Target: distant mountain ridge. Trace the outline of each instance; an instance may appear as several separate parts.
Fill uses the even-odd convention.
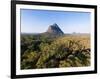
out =
[[[54,24],[49,26],[46,32],[47,33],[57,35],[63,35],[64,33],[55,22]]]

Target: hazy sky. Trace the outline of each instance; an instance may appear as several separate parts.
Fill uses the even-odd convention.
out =
[[[39,10],[25,9],[21,9],[21,32],[24,33],[41,33],[47,31],[47,30],[50,24],[51,25],[55,23],[59,24],[58,25],[64,33],[71,33],[75,32],[80,33],[90,33],[90,25],[91,27],[90,22],[90,13],[82,12],[77,12],[61,11],[52,11],[48,10],[50,11],[44,10]]]

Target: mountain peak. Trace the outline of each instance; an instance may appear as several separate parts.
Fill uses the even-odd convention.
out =
[[[52,26],[58,26],[55,22]]]
[[[53,25],[50,25],[47,31],[47,33],[59,35],[63,35],[64,33],[63,32],[55,22]]]

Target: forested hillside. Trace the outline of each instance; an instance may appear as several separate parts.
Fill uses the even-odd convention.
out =
[[[53,68],[70,67],[77,67],[90,66],[91,62],[90,64],[90,50],[91,52],[90,45],[90,39],[89,35],[69,35],[55,36],[55,37],[53,36],[41,34],[42,35],[26,34],[21,34],[21,69],[29,69],[46,68]]]

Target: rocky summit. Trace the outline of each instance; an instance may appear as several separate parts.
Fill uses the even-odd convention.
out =
[[[64,33],[55,22],[53,25],[50,25],[46,33],[58,35],[63,35]]]

